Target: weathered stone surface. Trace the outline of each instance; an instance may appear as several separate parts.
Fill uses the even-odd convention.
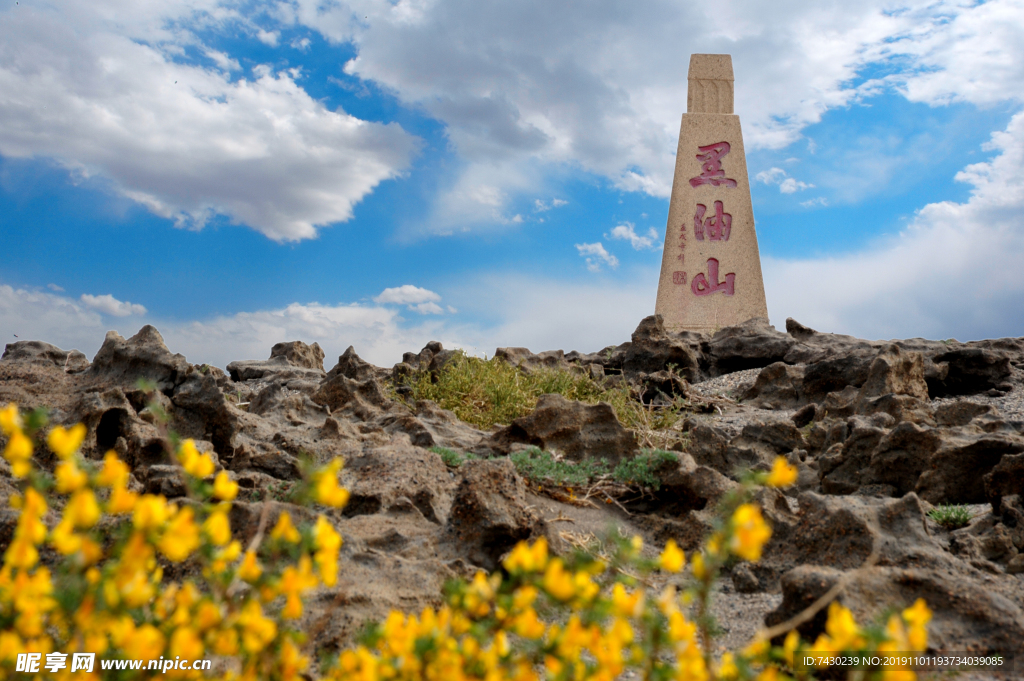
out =
[[[514,420],[512,424],[494,434],[489,444],[496,450],[507,454],[514,443],[523,443],[551,451],[558,451],[570,459],[578,461],[587,458],[603,459],[614,465],[624,458],[634,457],[638,450],[634,436],[619,423],[611,406],[606,403],[591,405],[568,400],[560,395],[550,394],[540,396],[536,408],[531,414]]]
[[[1024,452],[1024,439],[1012,436],[988,435],[965,435],[959,438],[952,438],[930,458],[928,470],[922,472],[915,489],[922,498],[936,504],[969,504],[986,502],[989,498],[986,494],[984,476],[994,469],[1004,456]]]
[[[633,333],[630,344],[626,347],[621,360],[621,369],[625,375],[648,374],[668,370],[670,366],[674,367],[674,372],[690,382],[697,380],[702,374],[697,352],[692,341],[692,335],[678,334],[670,334],[666,329],[661,315],[653,315],[643,319]]]
[[[345,455],[346,465],[342,472],[341,483],[350,490],[350,501],[343,511],[346,516],[369,515],[384,512],[394,508],[411,509],[431,521],[443,525],[448,519],[454,485],[447,468],[437,454],[411,445],[407,437],[397,436],[384,446],[368,447]]]
[[[448,538],[470,562],[490,570],[496,569],[502,556],[519,542],[544,533],[546,528],[541,520],[527,508],[524,483],[509,459],[468,461],[459,467],[459,479],[456,487],[446,528]]]
[[[720,374],[767,366],[782,361],[797,342],[792,336],[777,331],[765,318],[758,317],[746,321],[741,324],[722,329],[713,335],[710,342],[710,354],[714,357],[716,371]]]
[[[324,357],[324,352],[317,342],[309,345],[300,341],[276,343],[271,350],[270,359],[282,357],[293,366],[324,371],[323,361]]]
[[[379,382],[373,378],[360,381],[349,378],[339,373],[325,379],[318,389],[312,396],[313,401],[328,408],[332,413],[341,409],[346,408],[363,420],[369,420],[378,410],[387,406],[390,402]]]
[[[879,567],[853,574],[838,599],[852,610],[857,622],[870,622],[882,615],[886,606],[907,607],[922,597],[935,615],[929,626],[929,647],[939,650],[985,653],[1019,654],[1024,650],[1024,614],[1018,604],[991,589],[991,582],[980,575],[971,577],[938,569]],[[842,576],[841,571],[820,566],[803,565],[786,574],[782,581],[783,604],[764,619],[770,627],[787,620],[800,612],[832,588]],[[826,613],[825,609],[817,616],[797,629],[803,638],[814,641],[824,630]]]
[[[948,367],[944,379],[928,384],[933,397],[976,394],[999,387],[1011,374],[1010,361],[1009,356],[999,351],[976,347],[958,349],[936,355],[932,358],[935,363],[940,365],[944,364]]]
[[[89,367],[89,362],[83,353],[77,350],[65,351],[53,345],[40,341],[18,341],[18,342],[6,344],[4,352],[0,359],[2,361],[41,365],[50,365],[55,366],[69,373],[77,373],[83,371]]]
[[[134,388],[139,379],[150,381],[161,391],[170,391],[181,382],[191,367],[183,355],[170,353],[162,337],[155,327],[146,324],[137,334],[126,340],[113,331],[107,333],[103,344],[83,377],[94,383],[112,384],[125,388]]]
[[[1024,453],[1004,455],[991,471],[983,476],[983,481],[987,500],[993,505],[993,509],[997,511],[1000,500],[1005,496],[1018,495],[1024,498]]]
[[[529,349],[520,347],[508,347],[506,348],[497,348],[494,356],[503,359],[508,363],[528,373],[538,370],[569,370],[572,366],[566,359],[563,350],[546,351],[535,355]]]
[[[867,377],[862,385],[859,397],[862,402],[889,394],[907,395],[926,401],[929,397],[924,375],[923,356],[917,352],[902,352],[898,345],[888,345],[876,356],[869,367]]]

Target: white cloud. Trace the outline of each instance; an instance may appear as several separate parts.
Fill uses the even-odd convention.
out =
[[[783,178],[787,177],[787,173],[782,168],[773,167],[769,170],[759,172],[755,177],[756,180],[768,185],[777,184],[781,182]]]
[[[555,198],[549,204],[540,199],[536,199],[534,203],[534,208],[535,212],[543,212],[566,205],[567,201]]]
[[[380,294],[373,298],[374,302],[384,304],[390,303],[395,304],[413,305],[428,302],[440,302],[441,296],[433,291],[407,284],[397,287],[391,288],[387,288]]]
[[[800,203],[801,206],[807,208],[812,208],[817,206],[824,207],[829,205],[827,198],[823,197],[816,197],[816,198],[801,202]]]
[[[13,158],[49,157],[81,176],[103,178],[111,188],[184,227],[199,228],[219,213],[283,242],[315,237],[320,227],[351,218],[354,205],[383,181],[403,173],[420,143],[396,124],[384,125],[360,120],[341,111],[330,111],[296,84],[297,71],[257,70],[254,78],[231,79],[224,71],[238,68],[236,59],[205,47],[191,29],[217,30],[244,21],[233,7],[214,0],[170,0],[160,3],[123,3],[116,0],[99,0],[87,3],[58,2],[43,6],[14,6],[0,14],[0,154]],[[217,64],[215,69],[179,61],[186,46],[198,48]]]
[[[305,37],[301,39],[297,38],[291,41],[290,45],[291,47],[300,51],[305,52],[310,48],[311,43],[310,39]]]
[[[606,250],[601,242],[588,244],[586,243],[575,245],[581,257],[585,258],[588,270],[592,272],[597,272],[601,271],[601,264],[603,263],[614,269],[618,267],[619,262],[617,258]]]
[[[658,233],[654,228],[650,228],[646,236],[640,236],[636,234],[633,223],[626,222],[617,226],[611,230],[610,234],[604,235],[608,238],[623,240],[628,240],[635,250],[646,250],[655,248],[657,243]]]
[[[272,47],[276,47],[280,37],[280,31],[266,31],[261,29],[257,31],[257,39],[261,42]]]
[[[779,184],[780,193],[790,194],[810,188],[813,188],[815,185],[799,181],[793,178],[787,178]]]
[[[142,305],[119,301],[109,294],[95,296],[88,294],[83,294],[80,298],[81,302],[88,306],[100,311],[111,316],[122,317],[133,315],[141,315],[147,312],[146,308]]]
[[[51,290],[56,292],[60,292],[64,291],[64,288],[52,283],[46,285]]]
[[[617,188],[667,198],[671,187],[680,114],[685,110],[687,67],[690,53],[731,52],[736,76],[736,111],[742,116],[748,149],[780,148],[799,139],[805,127],[821,120],[822,113],[895,88],[920,101],[939,103],[962,97],[978,103],[1021,99],[1024,88],[1024,14],[1020,1],[908,0],[895,6],[891,0],[823,4],[812,1],[724,0],[711,4],[678,3],[673,0],[637,0],[626,13],[617,2],[598,0],[581,13],[573,5],[512,1],[431,0],[390,3],[350,0],[328,6],[316,0],[297,0],[294,20],[337,42],[352,41],[359,54],[344,66],[347,73],[382,84],[407,103],[422,108],[445,123],[449,141],[467,165],[463,173],[471,179],[477,167],[502,164],[505,176],[491,176],[490,184],[511,195],[536,191],[536,182],[524,188],[521,174],[555,174],[566,165],[609,178]],[[442,197],[444,219],[434,231],[444,233],[503,223],[503,211],[481,211],[468,192]],[[873,67],[891,75],[880,81],[859,82],[860,74]],[[800,190],[796,178],[779,190]]]
[[[436,303],[432,302],[425,302],[417,305],[413,308],[421,314],[443,314],[445,310]]]
[[[786,171],[780,168],[773,167],[769,170],[759,172],[754,179],[768,185],[778,185],[780,193],[791,194],[797,191],[813,188],[815,185],[803,182],[790,177]]]
[[[1013,116],[1006,130],[995,133],[987,147],[1001,152],[990,161],[971,165],[956,175],[956,179],[974,186],[966,203],[943,202],[930,204],[920,209],[909,227],[894,238],[865,251],[839,256],[801,260],[764,259],[763,266],[769,310],[776,325],[789,316],[823,331],[834,331],[872,338],[902,338],[912,336],[967,339],[1020,335],[1024,324],[1024,226],[1024,111]]]

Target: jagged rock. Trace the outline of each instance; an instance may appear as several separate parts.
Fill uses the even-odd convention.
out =
[[[84,354],[77,350],[65,351],[53,345],[40,341],[20,341],[13,343],[7,344],[0,361],[14,362],[47,366],[51,365],[62,369],[68,373],[79,373],[89,367],[89,362]]]
[[[697,464],[707,466],[727,475],[732,472],[726,456],[729,440],[726,433],[722,430],[713,426],[701,423],[691,426],[688,431],[689,439],[687,450]]]
[[[801,405],[804,401],[801,392],[804,379],[805,367],[801,366],[793,366],[780,362],[776,362],[764,368],[758,375],[753,385],[746,393],[742,395],[743,400],[753,402],[756,406],[765,407],[770,404],[773,408],[789,408]]]
[[[942,405],[935,410],[935,420],[939,426],[964,426],[980,415],[990,413],[993,408],[989,405],[966,401],[958,401]]]
[[[577,461],[587,458],[605,459],[613,466],[623,459],[635,456],[638,449],[634,436],[620,424],[611,406],[606,403],[591,405],[568,400],[557,394],[541,395],[534,411],[529,415],[514,420],[512,424],[494,434],[490,441],[491,448],[507,454],[514,443],[522,443],[560,452],[570,459]]]
[[[1010,358],[1002,352],[978,347],[969,347],[938,354],[931,359],[938,365],[944,364],[948,367],[942,380],[937,380],[929,383],[929,392],[934,397],[976,394],[997,388],[1011,375]]]
[[[1024,614],[1019,606],[991,588],[991,582],[980,575],[976,577],[937,569],[878,567],[852,574],[837,599],[851,609],[858,622],[871,622],[882,616],[885,606],[908,607],[921,597],[935,614],[929,628],[929,649],[977,653],[1020,654],[1024,649]],[[769,627],[789,620],[831,589],[844,576],[841,571],[823,566],[803,565],[784,575],[782,582],[783,603],[764,618]],[[816,617],[798,627],[801,637],[813,641],[823,632],[828,610],[824,608]]]
[[[446,535],[473,564],[492,570],[498,567],[500,558],[520,541],[546,534],[546,525],[527,508],[525,485],[509,459],[466,461],[459,469],[459,478],[446,528]]]
[[[998,508],[1001,498],[1010,495],[1018,495],[1024,498],[1024,454],[1004,455],[991,471],[983,476],[983,480],[987,499],[992,505],[994,512]]]
[[[387,433],[407,433],[414,445],[428,448],[437,446],[463,452],[473,452],[487,454],[490,450],[485,441],[486,434],[459,420],[452,411],[442,409],[429,400],[422,400],[416,403],[416,413],[411,413],[405,410],[393,410],[379,418],[376,422]]]
[[[497,348],[494,356],[502,358],[511,365],[519,368],[527,373],[540,369],[549,370],[568,370],[572,366],[566,359],[563,350],[548,351],[535,354],[526,348],[516,347],[508,347],[506,348]]]
[[[271,381],[276,381],[288,384],[294,381],[299,382],[321,381],[325,375],[323,369],[310,368],[305,366],[292,364],[286,356],[278,355],[266,360],[247,360],[233,361],[226,366],[232,381],[250,381],[254,380]]]
[[[637,524],[647,531],[656,543],[662,545],[671,539],[685,552],[690,552],[700,548],[714,527],[715,516],[712,508],[703,510],[691,510],[675,516],[664,516],[657,514],[649,514],[636,517]]]
[[[742,593],[755,593],[762,590],[760,581],[748,563],[739,563],[732,567],[730,576],[733,585],[737,592]]]
[[[841,391],[849,386],[858,389],[864,384],[868,377],[873,359],[861,354],[830,359],[808,364],[805,369],[800,390],[802,396],[806,401],[822,402],[828,394]]]
[[[664,370],[651,373],[638,372],[631,377],[639,387],[642,401],[647,404],[656,402],[671,403],[675,397],[684,397],[689,394],[688,385],[680,376],[673,372]]]
[[[215,376],[194,371],[187,374],[176,388],[171,396],[172,407],[172,427],[183,436],[212,441],[216,452],[227,459],[234,455],[234,438],[239,428],[238,411],[226,399],[219,387]]]
[[[339,373],[325,379],[312,397],[313,402],[327,407],[331,413],[341,409],[347,409],[364,421],[369,420],[383,408],[387,407],[391,402],[376,379],[372,378],[362,381],[351,379]]]
[[[928,469],[922,472],[916,486],[917,493],[924,499],[936,504],[962,504],[983,503],[989,500],[986,490],[984,477],[996,467],[1004,456],[1024,452],[1024,439],[1015,436],[966,434],[960,437],[950,438],[929,460]]]
[[[277,357],[283,357],[291,366],[302,367],[317,370],[324,371],[323,361],[324,357],[324,352],[317,342],[309,345],[299,341],[277,343],[272,347],[270,358],[272,360]]]
[[[710,340],[710,353],[714,358],[717,372],[721,374],[761,367],[766,367],[776,362],[781,362],[797,342],[793,337],[775,330],[765,318],[753,318],[741,324],[719,330]]]
[[[662,317],[658,314],[643,319],[633,333],[630,344],[625,348],[621,360],[621,370],[628,376],[640,373],[648,374],[665,370],[672,364],[675,372],[689,382],[694,382],[703,376],[698,357],[700,344],[702,338],[700,334],[684,333],[669,334],[665,329]]]
[[[353,346],[349,346],[339,358],[337,363],[327,375],[328,380],[338,374],[357,381],[366,381],[370,379],[378,378],[387,373],[385,369],[380,369],[360,358],[356,353]]]
[[[891,394],[911,396],[923,400],[929,399],[928,388],[924,377],[923,356],[916,352],[901,352],[898,345],[889,345],[879,352],[869,367],[867,376],[860,389],[859,400],[864,403],[871,399]]]
[[[183,355],[171,353],[166,346],[161,335],[155,327],[146,324],[137,334],[126,340],[114,331],[107,332],[104,342],[94,358],[88,370],[83,375],[87,380],[96,384],[115,385],[124,388],[134,388],[140,378],[154,383],[157,390],[170,391],[183,380],[191,367]]]
[[[431,521],[443,525],[448,519],[454,485],[446,466],[437,454],[412,445],[407,437],[396,436],[386,445],[366,448],[345,455],[346,464],[342,472],[341,483],[350,490],[350,501],[342,511],[346,516],[367,515],[386,512],[392,509],[411,509]]]

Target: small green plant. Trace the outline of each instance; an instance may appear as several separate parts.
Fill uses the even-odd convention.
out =
[[[927,515],[940,525],[945,528],[952,530],[961,528],[967,526],[973,518],[973,515],[968,507],[961,505],[946,505],[944,506],[939,506],[929,511]]]
[[[588,459],[578,462],[566,461],[556,457],[551,453],[534,447],[513,453],[509,456],[520,475],[538,485],[546,483],[561,486],[582,486],[588,483],[594,478],[608,473],[608,464],[602,460]]]
[[[462,465],[465,461],[469,460],[480,459],[477,455],[467,452],[458,452],[449,448],[434,446],[429,450],[439,455],[444,463],[449,467],[453,468],[457,468]]]
[[[678,465],[679,461],[678,455],[672,452],[655,449],[644,449],[636,458],[622,460],[612,472],[612,477],[616,480],[625,484],[642,486],[659,490],[662,481],[656,472],[667,465]]]

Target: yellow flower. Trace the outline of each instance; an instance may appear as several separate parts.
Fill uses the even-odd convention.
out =
[[[772,469],[767,478],[766,485],[773,487],[785,487],[794,484],[798,477],[798,472],[797,468],[789,464],[784,457],[779,456],[774,460]]]
[[[159,658],[164,649],[165,639],[162,633],[150,624],[145,624],[137,628],[129,635],[125,639],[121,645],[127,658],[150,660]]]
[[[832,650],[856,650],[863,642],[859,628],[850,610],[841,605],[838,601],[833,601],[829,607],[826,625],[826,633],[831,641]]]
[[[143,531],[157,529],[165,523],[170,512],[166,500],[163,496],[155,495],[142,495],[135,505],[133,513],[133,523],[136,528]]]
[[[193,510],[187,506],[178,510],[174,517],[170,519],[166,530],[157,545],[162,553],[173,562],[180,562],[189,556],[200,544],[199,528],[195,524]]]
[[[546,538],[542,537],[531,545],[524,541],[519,542],[503,563],[508,571],[520,570],[527,572],[531,572],[544,569],[548,559],[548,548]]]
[[[96,484],[105,487],[122,487],[126,485],[129,478],[130,472],[128,466],[124,462],[119,459],[114,451],[110,450],[105,455],[103,468],[96,478]]]
[[[734,554],[746,560],[753,562],[760,559],[762,548],[771,536],[771,530],[764,521],[759,507],[749,503],[741,505],[737,508],[731,520],[733,534],[730,543],[730,548]]]
[[[57,466],[55,473],[56,490],[60,493],[64,494],[77,491],[83,487],[88,483],[88,477],[85,472],[81,471],[74,460],[70,460],[64,462]]]
[[[180,444],[178,455],[179,461],[186,472],[193,477],[203,479],[213,474],[215,466],[211,458],[207,454],[198,452],[193,439],[188,439]]]
[[[738,678],[739,674],[739,670],[736,664],[732,653],[725,653],[722,657],[718,667],[718,678],[724,680],[729,680]]]
[[[222,510],[218,510],[210,514],[203,525],[203,530],[215,546],[225,546],[231,539],[231,534],[230,523],[226,511]]]
[[[660,567],[664,570],[673,573],[677,573],[681,571],[685,564],[685,557],[683,551],[679,549],[674,539],[669,539],[662,554],[659,559]]]
[[[88,489],[84,489],[75,493],[68,502],[64,510],[64,519],[80,529],[90,528],[100,519],[101,512],[93,491]]]
[[[245,650],[253,654],[259,652],[277,636],[277,627],[274,621],[264,616],[260,605],[255,601],[251,600],[246,603],[238,617],[238,623],[242,628],[242,644]]]
[[[16,430],[10,434],[8,443],[4,451],[3,455],[11,464],[14,477],[19,478],[27,476],[31,469],[30,461],[33,449],[31,441],[20,430]]]
[[[194,660],[203,657],[204,651],[204,645],[195,631],[191,627],[183,626],[176,629],[171,637],[168,656],[181,657],[185,659]]]
[[[0,428],[5,434],[10,435],[21,430],[23,426],[22,421],[17,407],[14,403],[10,403],[0,410]]]
[[[277,522],[270,534],[271,538],[277,540],[284,540],[290,543],[298,543],[301,539],[301,535],[292,523],[291,518],[289,513],[285,511],[280,514]]]
[[[337,565],[338,555],[342,542],[341,536],[321,514],[314,528],[314,537],[317,549],[314,558],[323,583],[327,586],[334,586],[337,581]]]
[[[692,570],[695,577],[700,580],[704,580],[707,576],[707,570],[705,564],[704,558],[702,553],[694,553],[692,559]]]
[[[111,493],[107,505],[107,513],[114,515],[129,513],[133,511],[139,498],[137,493],[129,491],[123,487],[115,487]]]
[[[64,555],[70,555],[80,550],[82,546],[82,537],[73,532],[73,525],[69,520],[65,519],[56,526],[52,532],[50,541],[52,545],[59,552]]]
[[[213,633],[213,638],[212,649],[215,654],[225,656],[233,656],[238,654],[238,636],[234,629],[225,629]]]
[[[905,622],[910,626],[924,626],[932,619],[932,613],[923,599],[919,598],[911,607],[906,609],[902,612],[902,616]]]
[[[572,575],[564,570],[562,560],[557,558],[549,562],[544,576],[543,583],[544,588],[555,598],[562,601],[566,601],[572,598],[575,593],[575,589]]]
[[[83,424],[79,423],[66,430],[61,426],[57,426],[50,431],[47,438],[47,442],[51,450],[55,453],[62,459],[67,459],[73,455],[80,447],[87,433],[87,429]]]
[[[282,573],[279,586],[280,593],[286,597],[286,603],[281,612],[281,616],[286,619],[296,619],[302,616],[302,607],[301,594],[305,591],[316,586],[318,582],[312,573],[311,563],[308,556],[301,556],[298,567],[290,566],[286,567]]]
[[[238,483],[231,480],[227,471],[221,471],[216,477],[214,481],[214,496],[224,501],[232,501],[237,495],[239,487]]]
[[[349,492],[338,484],[337,475],[344,462],[340,457],[335,459],[313,476],[314,496],[319,503],[338,508],[343,507],[349,499]]]
[[[238,569],[238,577],[247,582],[252,583],[258,580],[262,574],[262,570],[257,561],[255,552],[250,550],[245,552],[242,562]]]
[[[617,614],[623,617],[638,617],[643,613],[644,597],[644,592],[640,590],[635,591],[631,594],[627,594],[624,587],[621,583],[616,583],[613,588],[612,598],[613,608]]]

